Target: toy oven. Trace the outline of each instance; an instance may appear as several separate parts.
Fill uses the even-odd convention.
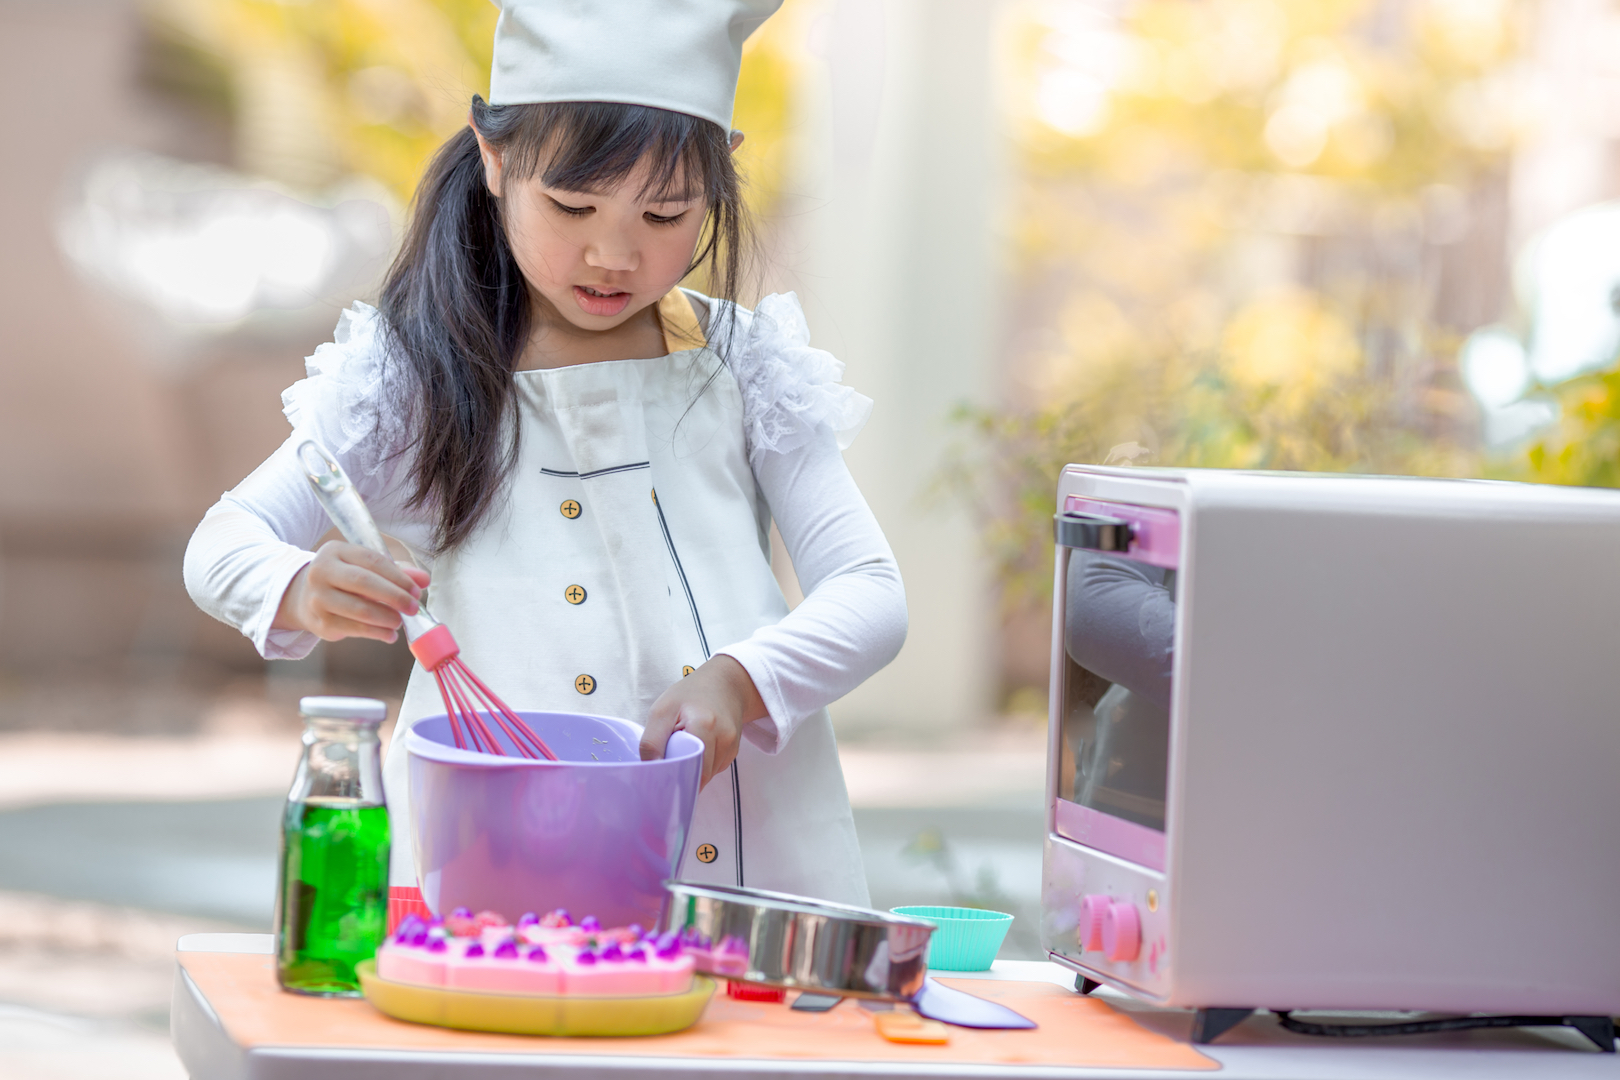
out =
[[[1075,970],[1082,990],[1104,983],[1151,1002],[1201,1009],[1199,1028],[1214,1009],[1238,1018],[1259,1007],[1614,1015],[1620,1008],[1620,864],[1612,837],[1620,808],[1620,494],[1525,485],[1068,466],[1058,486],[1042,939],[1052,959]]]

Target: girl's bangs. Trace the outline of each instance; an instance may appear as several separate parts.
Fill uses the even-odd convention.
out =
[[[673,201],[703,195],[711,204],[719,197],[721,184],[709,166],[714,149],[703,145],[723,133],[709,121],[662,109],[617,103],[571,102],[511,107],[526,110],[503,149],[513,175],[521,179],[538,175],[545,185],[563,190],[595,193],[614,190],[631,178],[644,161],[652,165],[637,194],[644,199]]]

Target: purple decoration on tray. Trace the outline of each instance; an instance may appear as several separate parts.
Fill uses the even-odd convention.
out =
[[[576,959],[577,963],[583,966],[594,966],[597,962],[597,958],[595,954],[588,950],[583,950],[578,955]]]
[[[497,946],[493,953],[493,957],[497,959],[517,959],[519,954],[516,943],[509,939]]]
[[[570,913],[567,908],[558,907],[552,914],[561,920],[564,927],[573,926],[573,921]]]
[[[528,954],[527,959],[532,962],[541,963],[548,961],[548,955],[542,946],[535,946]]]
[[[485,956],[485,948],[479,942],[474,942],[469,945],[464,954],[465,959],[476,959]]]
[[[579,921],[579,927],[583,930],[590,932],[599,931],[602,925],[596,916],[586,916]]]
[[[427,945],[427,950],[431,953],[439,954],[447,952],[447,944],[443,938],[432,938]]]
[[[620,947],[617,943],[611,943],[600,951],[600,960],[607,962],[618,962],[624,959],[623,953]]]
[[[451,917],[458,918],[471,918],[473,914],[469,908],[464,906],[457,906],[451,913]]]
[[[633,947],[624,954],[624,958],[629,961],[646,964],[648,959],[646,952],[640,945]]]
[[[532,912],[525,912],[519,919],[516,926],[521,929],[539,923],[539,917],[536,913]]]
[[[643,928],[639,923],[632,923],[627,929],[627,931],[633,941],[640,941],[647,935]]]
[[[655,955],[662,960],[672,960],[680,956],[684,950],[682,944],[672,935],[666,935],[667,941],[661,941]]]

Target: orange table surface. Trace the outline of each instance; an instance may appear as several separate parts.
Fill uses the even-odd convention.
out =
[[[230,1040],[245,1050],[274,1047],[331,1048],[407,1051],[866,1062],[925,1064],[1212,1070],[1220,1066],[1192,1047],[1148,1030],[1107,1004],[1046,983],[948,978],[944,984],[1002,1003],[1037,1022],[1035,1030],[985,1031],[952,1027],[947,1046],[899,1045],[879,1038],[870,1016],[849,999],[827,1013],[795,1012],[785,1005],[742,1002],[717,994],[695,1027],[671,1035],[637,1038],[551,1038],[466,1032],[395,1021],[361,1000],[318,999],[282,992],[275,983],[271,956],[186,951],[177,960],[214,1011]]]

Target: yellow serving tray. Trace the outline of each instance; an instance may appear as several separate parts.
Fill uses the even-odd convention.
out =
[[[659,1035],[685,1030],[698,1020],[717,986],[713,980],[698,974],[690,991],[680,994],[633,998],[609,997],[534,996],[477,992],[414,985],[383,980],[376,975],[375,960],[367,960],[355,966],[364,995],[371,1004],[386,1015],[404,1021],[466,1030],[547,1036],[622,1037]]]

